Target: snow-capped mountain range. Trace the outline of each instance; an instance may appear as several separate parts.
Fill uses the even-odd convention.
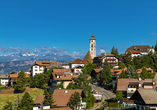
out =
[[[12,54],[4,55],[0,55],[0,74],[5,74],[9,73],[13,71],[15,72],[23,70],[25,71],[29,69],[31,65],[33,65],[34,64],[36,60],[51,60],[60,62],[61,64],[63,63],[72,61],[78,58],[83,59],[84,57],[84,55],[82,54],[80,54],[76,52],[77,53],[66,55],[59,55],[55,53],[51,54],[53,53],[42,54],[38,55],[39,54],[25,53]]]

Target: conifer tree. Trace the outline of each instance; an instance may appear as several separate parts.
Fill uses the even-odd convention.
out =
[[[110,69],[110,65],[107,61],[106,59],[103,65],[103,69],[101,74],[100,75],[101,78],[105,78],[105,82],[108,84],[112,83],[112,77]]]
[[[124,59],[124,62],[127,67],[130,65],[132,65],[132,60],[131,62],[132,59],[130,51],[129,54],[128,52]]]
[[[54,104],[54,100],[52,95],[52,91],[51,93],[50,89],[49,89],[45,91],[45,96],[43,104],[46,105],[50,105],[50,108],[55,108],[57,106],[52,104]]]
[[[28,92],[26,92],[23,97],[20,104],[19,105],[17,110],[32,110],[33,108],[33,101],[31,97]]]
[[[18,107],[20,103],[20,98],[18,94],[17,96],[17,100],[14,101],[13,110],[17,110]]]
[[[81,105],[81,100],[80,93],[75,91],[71,96],[69,100],[68,105],[69,107],[75,110],[78,110]]]
[[[127,69],[126,74],[127,74],[128,78],[135,78],[133,79],[138,78],[138,74],[137,74],[134,69],[130,64]]]
[[[111,50],[111,54],[114,54],[116,50],[113,45],[113,48]]]
[[[124,69],[119,76],[119,78],[127,78],[127,74],[126,76]]]
[[[18,78],[16,86],[15,84],[15,89],[19,90],[21,92],[25,90],[26,88],[26,82],[27,84],[25,76],[23,69],[19,74],[18,72]]]
[[[89,62],[86,64],[85,63],[84,69],[83,67],[82,71],[84,74],[88,74],[91,75],[92,70],[97,68],[97,65],[95,64],[93,64]]]
[[[13,107],[12,102],[7,101],[7,103],[3,108],[2,110],[13,110]]]

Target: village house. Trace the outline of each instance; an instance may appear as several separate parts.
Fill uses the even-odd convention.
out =
[[[9,78],[10,80],[9,75],[3,74],[1,74],[0,79],[0,83],[2,86],[6,86],[9,82]]]
[[[71,69],[53,69],[53,70],[52,74],[50,78],[51,80],[50,81],[52,84],[52,88],[54,88],[54,86],[60,84],[62,81],[63,85],[63,88],[65,88],[70,84],[68,83],[74,82],[75,77],[76,78],[78,78],[79,75],[75,74],[77,73],[71,72]]]
[[[136,110],[157,110],[157,90],[155,89],[156,90],[152,89],[140,89],[136,90],[136,92],[131,96],[130,100],[134,100],[134,102],[136,105]]]
[[[35,61],[35,63],[36,64],[32,65],[32,77],[34,77],[34,75],[41,73],[42,74],[46,71],[53,67],[61,67],[59,62],[55,61]]]
[[[122,59],[120,58],[119,58],[114,55],[110,53],[103,53],[100,55],[96,56],[93,60],[93,64],[96,64],[98,68],[102,68],[103,67],[103,63],[104,63],[106,59],[108,63],[114,67],[112,68],[118,68],[119,66],[118,65],[118,61]]]
[[[153,48],[148,45],[141,45],[137,46],[132,46],[128,48],[125,52],[126,55],[128,52],[139,52],[140,54],[138,55],[148,55],[148,54],[151,50],[153,54],[155,51]],[[137,54],[139,53],[134,53]]]
[[[81,66],[84,67],[85,62],[82,60],[78,58],[79,59],[77,59],[70,63],[70,68],[73,68],[77,66]]]
[[[82,69],[85,68],[79,65],[77,66],[75,66],[75,67],[71,69],[71,71],[79,75],[80,75],[81,72],[82,74]]]
[[[101,73],[103,69],[93,69],[91,73],[91,77],[93,81],[95,81],[97,77],[97,74]]]
[[[123,72],[121,71],[126,71],[127,69],[128,68],[123,68],[121,69],[116,69],[118,70],[111,69],[112,78],[113,82],[113,88],[112,89],[114,90],[116,86],[116,84],[120,74]]]
[[[21,72],[16,72],[18,73],[11,74],[9,75],[11,86],[13,87],[14,84],[16,84],[18,78],[18,74]],[[24,73],[26,78],[29,78],[29,74],[25,73]]]
[[[117,82],[117,91],[122,91],[124,95],[123,98],[123,102],[129,104],[131,104],[133,101],[126,100],[130,98],[137,89],[153,89],[155,87],[156,81],[157,80],[151,79],[144,79],[138,78],[140,79],[118,79]]]
[[[65,62],[67,63],[62,64],[62,67],[65,69],[70,69],[70,62]]]
[[[86,107],[86,102],[82,102],[83,98],[85,98],[85,96],[84,92],[80,89],[67,89],[69,90],[63,89],[55,89],[53,94],[54,102],[55,100],[54,106],[55,104],[57,108],[66,107],[68,106],[68,103],[71,96],[75,91],[79,93],[81,98],[81,102],[79,103],[81,103],[81,107],[78,108],[81,109],[85,109]]]
[[[42,110],[43,108],[43,103],[45,95],[39,95],[36,99],[33,105],[33,110]]]

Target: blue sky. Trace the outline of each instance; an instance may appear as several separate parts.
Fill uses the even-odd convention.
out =
[[[144,0],[98,0],[100,1],[92,0],[0,0],[0,55],[12,53],[17,52],[29,51],[33,52],[36,50],[41,51],[43,48],[50,49],[50,51],[54,51],[57,49],[69,53],[78,52],[84,54],[86,54],[89,49],[89,40],[93,32],[96,39],[98,55],[100,53],[100,49],[104,49],[106,52],[110,52],[112,47],[114,46],[119,49],[119,53],[124,53],[127,48],[133,45],[151,45],[149,46],[155,45],[157,38],[157,0],[150,0],[152,1]]]

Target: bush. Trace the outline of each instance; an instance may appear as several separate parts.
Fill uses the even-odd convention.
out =
[[[2,86],[1,82],[0,85],[1,86]]]
[[[117,102],[113,103],[115,102],[109,102],[108,105],[108,107],[118,107],[119,105],[119,103]]]

